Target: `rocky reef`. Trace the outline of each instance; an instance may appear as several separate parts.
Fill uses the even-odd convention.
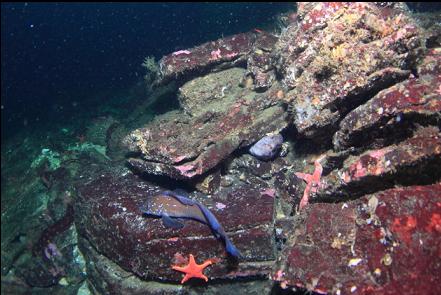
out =
[[[66,146],[35,156],[28,174],[12,179],[12,168],[2,169],[2,178],[14,183],[30,183],[27,187],[47,196],[44,203],[28,204],[23,200],[33,200],[29,191],[23,191],[14,203],[3,198],[17,192],[2,187],[2,226],[6,222],[9,229],[2,229],[2,281],[10,292],[32,288],[50,288],[56,293],[62,285],[93,294],[300,294],[307,292],[338,294],[441,294],[441,238],[441,131],[441,65],[440,30],[436,23],[423,23],[402,3],[330,3],[299,3],[286,28],[278,35],[259,30],[227,37],[164,56],[159,62],[159,73],[152,96],[167,103],[165,93],[174,92],[179,108],[148,119],[141,117],[146,104],[133,106],[133,116],[125,120],[99,118],[89,124],[74,148]],[[204,224],[188,219],[182,229],[168,229],[157,219],[143,215],[139,209],[153,194],[178,188],[188,190],[190,198],[204,204],[216,217],[243,257],[237,261],[227,255],[223,245]],[[194,279],[180,286],[182,274],[172,269],[171,265],[186,265],[189,254],[193,254],[198,263],[210,259],[214,262],[204,270],[208,283]],[[20,225],[16,215],[21,209],[39,226]],[[2,156],[2,166],[17,160],[17,155]],[[41,208],[32,214],[30,207]]]

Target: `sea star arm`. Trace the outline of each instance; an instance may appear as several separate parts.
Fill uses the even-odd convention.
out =
[[[312,177],[312,175],[310,174],[308,174],[300,172],[296,172],[295,175],[299,178],[303,180],[308,183],[311,181]]]
[[[309,184],[305,187],[304,193],[299,205],[299,208],[302,209],[309,203],[309,197],[311,188]]]
[[[299,208],[302,209],[309,203],[309,199],[311,192],[316,193],[318,190],[320,183],[321,177],[323,170],[323,168],[320,162],[324,157],[326,155],[322,155],[314,161],[315,170],[314,170],[313,174],[308,174],[300,172],[296,172],[295,175],[300,178],[304,180],[307,184],[305,188],[304,193],[299,205]]]

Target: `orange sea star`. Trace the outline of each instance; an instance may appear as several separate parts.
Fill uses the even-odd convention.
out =
[[[313,173],[314,174],[309,174],[298,172],[295,173],[296,176],[304,180],[307,184],[302,198],[300,202],[299,208],[302,209],[308,204],[310,193],[316,193],[318,190],[320,183],[321,177],[322,171],[323,173],[323,168],[319,161],[323,159],[325,155],[323,155],[315,160],[314,165],[315,165],[315,169]]]
[[[185,273],[185,275],[181,282],[182,285],[184,283],[191,278],[195,277],[196,278],[201,278],[205,280],[207,283],[208,279],[202,272],[204,269],[206,267],[214,262],[211,258],[205,261],[201,264],[200,265],[195,262],[194,256],[190,253],[189,259],[189,263],[184,267],[174,265],[173,264],[172,269]]]

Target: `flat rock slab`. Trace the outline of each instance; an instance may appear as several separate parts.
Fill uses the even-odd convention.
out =
[[[280,267],[274,273],[274,278],[286,285],[306,288],[321,293],[326,292],[334,294],[439,294],[441,290],[441,279],[436,274],[441,273],[441,207],[441,183],[432,185],[398,188],[376,193],[345,204],[312,204],[303,214],[305,221],[294,230],[288,246],[281,257]]]
[[[188,258],[188,254],[193,254],[198,262],[217,257],[221,261],[206,269],[205,274],[211,278],[230,278],[264,276],[268,274],[275,259],[273,229],[274,198],[264,193],[267,188],[262,183],[260,187],[245,184],[223,189],[210,197],[198,195],[191,197],[207,206],[218,219],[232,241],[245,258],[237,266],[231,265],[226,256],[223,243],[214,237],[209,227],[198,222],[190,220],[186,221],[183,229],[175,230],[164,227],[161,220],[143,216],[139,208],[150,196],[164,190],[159,187],[141,181],[131,174],[120,177],[105,175],[80,188],[80,198],[76,205],[76,223],[81,236],[89,241],[98,252],[110,258],[124,269],[144,279],[155,279],[175,281],[182,279],[182,274],[171,269],[170,265],[179,263],[179,258]]]
[[[334,136],[333,140],[335,149],[345,149],[351,147],[368,146],[368,144],[373,142],[379,144],[401,138],[412,131],[412,127],[415,123],[424,124],[431,124],[435,125],[441,123],[441,90],[439,89],[441,84],[441,50],[431,50],[425,59],[422,65],[419,69],[419,77],[410,79],[384,90],[379,93],[365,104],[357,108],[348,114],[340,123],[340,129]]]
[[[256,33],[243,33],[219,39],[215,41],[208,42],[190,49],[177,51],[163,57],[159,62],[160,68],[160,79],[161,83],[167,83],[173,80],[183,82],[187,81],[192,78],[205,74],[211,71],[233,67],[241,63],[245,63],[247,56],[253,45],[256,39]]]
[[[239,291],[244,294],[269,294],[272,286],[272,282],[268,280],[256,280],[252,281],[248,280],[228,281],[218,282],[214,284],[207,284],[201,280],[195,280],[185,284],[181,285],[171,282],[146,281],[129,272],[124,270],[106,257],[97,253],[91,245],[84,239],[79,240],[82,253],[88,258],[89,264],[87,262],[88,284],[92,285],[94,292],[101,294],[117,294],[150,295],[172,295],[195,294],[235,294]]]
[[[184,113],[168,114],[159,117],[145,127],[134,131],[126,137],[125,142],[131,152],[136,154],[127,160],[133,169],[156,175],[165,175],[177,179],[189,179],[205,173],[225,159],[235,150],[251,144],[259,140],[269,132],[279,132],[288,125],[287,114],[282,106],[277,104],[278,99],[274,92],[270,90],[264,93],[256,93],[245,89],[239,90],[237,85],[232,88],[224,91],[224,95],[204,104],[199,104],[198,108],[190,110],[194,116],[192,117]]]
[[[373,3],[343,3],[329,2],[299,6],[299,22],[289,27],[282,35],[276,45],[277,67],[283,78],[282,83],[292,90],[287,94],[292,103],[295,125],[302,135],[317,140],[327,138],[335,131],[339,120],[350,110],[355,108],[377,92],[405,79],[410,73],[409,69],[414,66],[416,57],[421,54],[423,44],[420,30],[414,20],[402,9],[391,7],[382,7]]]
[[[213,111],[222,108],[222,104],[225,104],[225,100],[228,99],[234,100],[235,97],[243,94],[244,89],[238,85],[245,73],[245,70],[241,68],[233,68],[196,78],[184,84],[179,90],[178,98],[181,106],[185,112],[193,116],[197,116],[207,111],[206,105],[210,107]]]
[[[441,179],[441,170],[438,168],[441,164],[441,134],[438,128],[434,127],[427,127],[420,130],[411,138],[405,140],[398,144],[385,147],[380,149],[367,151],[358,156],[352,156],[346,159],[343,164],[343,168],[333,171],[322,179],[318,194],[318,199],[327,200],[332,200],[346,198],[355,198],[362,195],[385,189],[390,188],[397,184],[406,185],[432,183]]]

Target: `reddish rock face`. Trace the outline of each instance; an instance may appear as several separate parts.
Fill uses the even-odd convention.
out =
[[[392,145],[381,149],[368,151],[358,156],[351,157],[344,161],[342,169],[333,171],[322,179],[320,188],[318,194],[320,199],[326,199],[328,200],[346,198],[354,198],[365,194],[392,187],[397,184],[405,185],[423,183],[430,183],[441,178],[441,171],[435,167],[441,166],[441,134],[438,128],[434,127],[428,127],[417,132],[415,136],[396,145]]]
[[[260,30],[253,32],[239,34],[205,43],[199,46],[190,49],[177,51],[163,57],[160,61],[160,75],[158,83],[162,84],[172,81],[177,81],[181,84],[191,79],[201,75],[234,67],[241,66],[247,68],[246,76],[251,76],[253,80],[254,84],[252,88],[259,91],[263,91],[271,87],[275,79],[274,67],[271,60],[272,55],[272,51],[278,38],[271,34]]]
[[[408,136],[412,133],[412,130],[416,123],[425,125],[430,124],[434,125],[441,120],[441,94],[438,89],[441,84],[441,51],[437,50],[431,50],[419,68],[419,77],[410,79],[382,91],[366,103],[348,114],[340,123],[340,129],[334,136],[333,140],[335,149],[345,149],[352,146],[358,147],[362,146],[366,147],[372,142],[377,145],[382,145],[385,143],[398,140]]]
[[[388,190],[344,204],[313,204],[305,213],[305,223],[296,227],[281,258],[280,267],[276,268],[273,276],[285,285],[303,287],[320,293],[325,292],[347,294],[353,293],[362,294],[397,294],[401,293],[418,294],[437,294],[441,292],[439,276],[435,275],[441,272],[441,238],[441,212],[440,208],[441,198],[441,184],[408,187]]]
[[[277,68],[283,77],[282,83],[292,90],[287,95],[292,102],[295,125],[302,135],[319,140],[327,137],[334,131],[339,120],[351,109],[355,108],[377,92],[409,76],[409,69],[414,66],[416,57],[421,53],[422,41],[419,28],[409,15],[401,9],[388,7],[384,8],[371,3],[316,3],[299,6],[299,26],[291,26],[280,38],[276,46],[275,54],[278,58]]]
[[[145,279],[156,279],[178,281],[182,279],[181,274],[172,270],[169,266],[175,262],[175,255],[187,257],[191,253],[199,260],[219,258],[220,262],[207,269],[205,273],[212,278],[230,278],[268,275],[271,263],[261,268],[260,263],[275,260],[273,236],[273,210],[274,198],[260,194],[269,188],[267,186],[258,187],[245,184],[221,190],[209,198],[200,195],[191,197],[208,207],[217,218],[234,244],[245,258],[237,265],[232,265],[227,259],[223,244],[213,236],[209,227],[193,220],[185,221],[185,227],[179,231],[164,227],[160,219],[142,216],[139,207],[152,195],[163,189],[138,180],[136,177],[129,175],[119,178],[108,175],[100,178],[80,188],[81,201],[77,203],[76,220],[80,232],[97,250],[117,263],[123,268]]]
[[[172,80],[179,81],[182,83],[196,76],[205,74],[216,69],[225,69],[246,62],[246,55],[251,49],[256,39],[256,33],[248,33],[246,34],[239,34],[205,43],[199,46],[186,50],[182,50],[175,52],[163,57],[160,61],[160,83],[167,83]]]

